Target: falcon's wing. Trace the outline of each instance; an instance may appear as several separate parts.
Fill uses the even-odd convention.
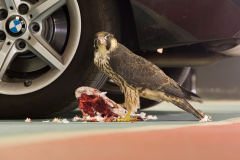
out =
[[[131,85],[136,88],[138,87],[142,87],[147,88],[151,90],[157,90],[165,92],[171,95],[178,96],[176,97],[191,99],[191,96],[198,97],[200,97],[193,93],[188,91],[180,86],[180,85],[170,78],[161,70],[158,67],[147,60],[139,56],[134,54],[129,50],[125,47],[123,45],[119,44],[119,46],[117,50],[110,54],[110,59],[109,61],[110,65],[114,72],[115,72],[128,82],[127,83]]]

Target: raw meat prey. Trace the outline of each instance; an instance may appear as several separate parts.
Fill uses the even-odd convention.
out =
[[[118,117],[119,118],[123,118],[126,116],[127,112],[122,106],[116,103],[110,99],[106,96],[106,92],[101,92],[98,90],[93,88],[87,87],[81,87],[76,90],[75,94],[79,101],[79,107],[83,114],[83,120],[94,122],[105,122],[116,121]]]

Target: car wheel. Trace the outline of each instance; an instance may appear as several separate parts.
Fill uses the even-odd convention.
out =
[[[118,37],[120,35],[119,18],[117,6],[113,0],[50,0],[41,0],[37,1],[29,0],[2,0],[0,14],[0,74],[0,119],[27,118],[25,117],[35,118],[52,117],[67,112],[76,108],[78,104],[75,97],[75,90],[81,86],[90,86],[98,89],[104,84],[107,79],[106,75],[102,73],[94,66],[93,61],[94,54],[93,41],[95,33],[104,30],[113,33]]]
[[[122,93],[117,85],[110,79],[109,78],[103,86],[101,90],[107,92],[107,96],[111,99],[115,101],[117,103],[124,103],[124,97],[123,93]],[[166,74],[180,84],[184,84],[183,83],[186,79],[188,75],[191,68],[192,67],[186,67],[182,68],[162,68],[162,69],[165,73]],[[146,99],[141,97],[140,100],[140,108],[142,109],[154,106],[155,105],[159,104],[160,103],[152,100]]]

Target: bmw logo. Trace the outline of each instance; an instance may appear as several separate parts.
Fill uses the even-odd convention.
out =
[[[26,23],[24,19],[20,16],[13,16],[9,18],[6,24],[6,29],[10,35],[16,37],[20,36],[24,34],[26,30]]]

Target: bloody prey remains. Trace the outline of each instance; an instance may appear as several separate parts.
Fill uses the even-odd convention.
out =
[[[79,101],[79,107],[83,114],[83,118],[88,121],[95,122],[105,122],[116,121],[118,117],[119,118],[124,118],[126,115],[127,111],[120,105],[119,105],[107,97],[105,96],[106,92],[101,92],[98,90],[93,88],[87,87],[81,87],[76,90],[75,94]]]
[[[120,105],[116,103],[110,99],[106,96],[106,92],[102,92],[96,89],[89,87],[81,87],[76,90],[75,95],[76,97],[79,101],[79,107],[82,112],[83,116],[83,118],[78,118],[84,121],[97,122],[110,122],[117,121],[118,118],[124,118],[127,114],[127,110],[125,109]],[[140,114],[133,114],[130,116],[137,119],[137,121],[155,120],[158,118],[155,116],[150,115],[146,117],[146,113],[141,112]]]

